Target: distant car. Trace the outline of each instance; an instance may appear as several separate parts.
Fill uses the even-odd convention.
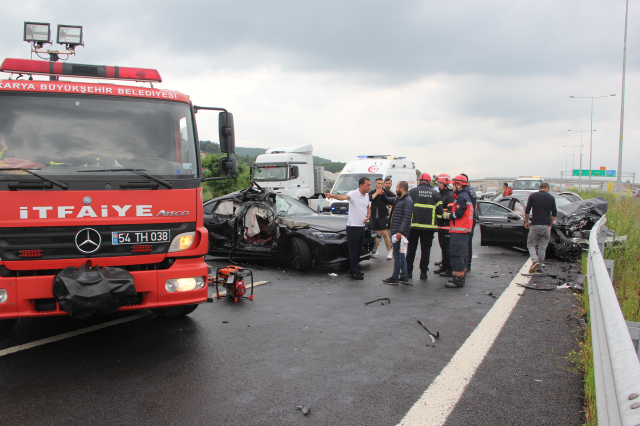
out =
[[[329,215],[319,214],[292,197],[261,187],[254,183],[246,189],[205,202],[203,208],[205,226],[209,232],[209,254],[244,257],[269,258],[279,261],[286,261],[293,269],[302,271],[310,269],[314,265],[335,263],[348,260],[348,247],[346,235],[347,216]],[[366,228],[361,260],[371,258],[375,241],[375,233]]]
[[[482,198],[485,199],[492,199],[499,195],[498,189],[497,187],[488,187]]]
[[[601,197],[573,202],[569,201],[563,193],[549,192],[555,197],[558,216],[552,227],[548,253],[554,253],[562,259],[576,259],[588,244],[588,234],[593,224],[607,211],[607,201]],[[530,194],[518,194],[511,196],[504,197],[497,201],[478,201],[477,205],[478,221],[481,233],[481,246],[505,246],[526,248],[528,231],[524,226],[524,210]]]
[[[474,187],[473,189],[475,190],[477,199],[483,199],[483,192],[481,187]]]

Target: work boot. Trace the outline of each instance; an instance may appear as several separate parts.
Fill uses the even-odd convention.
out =
[[[407,278],[411,279],[412,277],[412,271],[409,271],[407,274]]]
[[[447,268],[443,266],[440,266],[440,268],[434,271],[432,271],[436,274],[440,274],[448,270],[447,269]]]
[[[420,278],[420,280],[427,280],[428,278],[428,276],[427,271],[421,271]]]
[[[436,266],[438,266],[442,265],[443,262],[442,258],[441,260],[434,262],[435,267]]]
[[[398,280],[399,283],[402,284],[409,285],[408,277],[400,277]]]
[[[453,275],[452,276],[452,272],[449,268],[449,270],[447,270],[442,273],[440,273],[440,276],[443,277],[452,277]]]
[[[464,287],[465,283],[465,272],[461,271],[454,271],[453,273],[452,271],[453,279],[448,282],[445,286],[445,287],[450,288],[460,288]]]

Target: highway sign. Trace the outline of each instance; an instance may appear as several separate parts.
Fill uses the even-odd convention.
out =
[[[616,177],[616,171],[614,170],[591,170],[591,176],[600,177]],[[589,170],[582,170],[574,169],[573,172],[573,176],[589,176]]]

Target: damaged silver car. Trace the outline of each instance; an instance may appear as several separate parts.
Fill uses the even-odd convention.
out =
[[[305,271],[316,265],[348,261],[348,246],[346,234],[347,216],[327,215],[320,214],[293,198],[273,191],[253,183],[250,187],[240,191],[207,201],[203,205],[204,223],[209,232],[209,253],[213,255],[222,255],[232,257],[270,258],[287,263],[296,270]],[[375,233],[367,229],[360,260],[365,260],[371,257],[375,241]]]

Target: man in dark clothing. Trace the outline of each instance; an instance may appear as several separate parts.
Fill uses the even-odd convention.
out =
[[[504,189],[503,195],[504,197],[509,196],[513,194],[513,191],[509,186],[507,182],[505,182],[503,183]]]
[[[541,265],[544,261],[546,250],[550,237],[551,226],[557,215],[555,199],[549,192],[549,187],[548,183],[541,183],[539,191],[530,195],[525,210],[525,228],[529,229],[527,245],[533,263],[528,273],[534,273]],[[531,213],[531,223],[529,221]]]
[[[433,272],[443,277],[452,277],[451,271],[450,248],[450,234],[448,229],[450,224],[448,220],[443,219],[441,214],[439,217],[440,221],[440,228],[438,232],[438,240],[442,254],[442,260],[438,263],[434,263],[441,266],[439,269]],[[450,213],[455,201],[452,194],[452,190],[448,188],[451,182],[449,174],[440,174],[437,179],[443,210]]]
[[[464,189],[469,195],[474,209],[473,224],[472,230],[469,237],[469,242],[467,255],[466,260],[466,271],[469,272],[471,271],[471,267],[473,247],[473,239],[474,235],[475,227],[478,221],[477,214],[477,195],[475,190],[471,186],[467,185]],[[469,179],[467,175],[463,173],[460,174],[466,177],[468,182]]]
[[[441,217],[443,210],[440,195],[430,186],[431,176],[427,173],[422,173],[419,179],[419,185],[415,188],[411,189],[408,193],[414,203],[410,234],[408,240],[407,262],[408,278],[412,278],[412,271],[418,244],[420,242],[421,251],[420,268],[420,279],[424,280],[427,279],[427,275],[430,257],[430,252],[434,235],[438,228],[437,222],[437,218]]]
[[[460,288],[465,286],[465,258],[468,247],[469,236],[472,230],[473,223],[474,209],[468,192],[463,189],[468,185],[468,181],[465,176],[459,175],[453,179],[454,191],[456,201],[451,213],[447,212],[443,213],[443,218],[451,220],[450,227],[452,273],[453,277],[445,286],[449,288]]]
[[[376,188],[369,192],[371,204],[371,217],[370,219],[371,229],[378,234],[374,249],[373,258],[378,257],[378,248],[381,237],[383,238],[387,249],[387,259],[392,259],[392,249],[389,235],[387,230],[388,226],[388,221],[389,211],[387,206],[392,204],[396,197],[394,193],[384,188],[382,177],[375,180]]]
[[[396,285],[400,283],[408,284],[406,256],[402,251],[402,238],[408,238],[410,231],[410,227],[413,210],[413,202],[408,193],[408,183],[405,181],[400,181],[397,185],[396,191],[398,196],[395,201],[391,213],[389,226],[392,237],[394,266],[393,272],[391,277],[383,280],[383,284]]]

